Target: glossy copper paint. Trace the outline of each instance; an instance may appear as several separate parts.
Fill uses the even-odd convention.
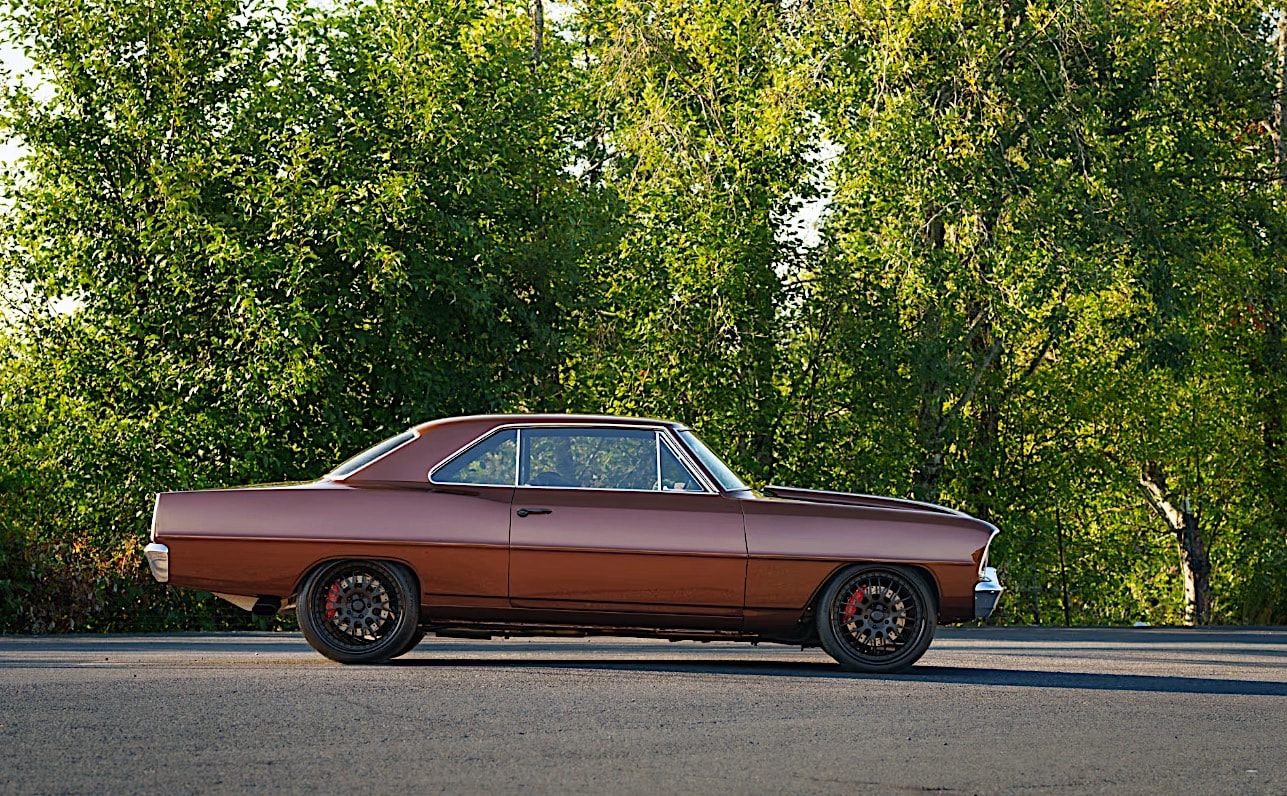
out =
[[[428,472],[473,441],[501,426],[578,425],[633,425],[659,429],[683,448],[674,432],[684,426],[664,421],[557,415],[456,417],[417,426],[418,438],[344,478],[293,485],[161,494],[154,519],[154,539],[170,547],[170,584],[229,594],[278,597],[288,605],[311,569],[324,562],[344,558],[378,558],[406,563],[420,580],[423,622],[498,627],[513,625],[583,627],[630,635],[641,629],[666,629],[668,635],[717,631],[791,641],[807,628],[806,611],[828,579],[854,562],[879,562],[917,567],[928,575],[938,595],[941,623],[973,618],[973,590],[994,526],[950,510],[892,499],[776,488],[774,498],[746,491],[726,494],[544,488],[433,486]],[[520,517],[520,507],[550,512]]]
[[[739,616],[744,607],[747,555],[740,502],[717,494],[613,491],[518,487],[514,506],[549,509],[551,513],[511,519],[510,600],[517,607]]]

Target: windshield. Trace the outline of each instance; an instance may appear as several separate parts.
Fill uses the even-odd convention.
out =
[[[417,434],[413,431],[408,431],[388,439],[360,453],[346,461],[327,475],[330,478],[342,478],[358,470],[382,456],[416,438]]]
[[[736,475],[708,448],[690,430],[681,430],[678,434],[690,451],[711,474],[725,491],[749,490],[748,486]]]

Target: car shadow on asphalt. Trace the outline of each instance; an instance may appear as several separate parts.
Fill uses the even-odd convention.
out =
[[[850,673],[828,663],[802,663],[786,665],[779,662],[729,661],[589,661],[583,658],[525,660],[465,658],[411,657],[392,661],[384,665],[402,667],[472,667],[530,669],[566,669],[798,678],[824,678],[850,680],[941,683],[945,684],[1193,694],[1267,696],[1287,696],[1287,683],[1250,680],[1145,675],[1056,672],[1033,670],[930,666],[915,666],[904,673],[887,675]]]

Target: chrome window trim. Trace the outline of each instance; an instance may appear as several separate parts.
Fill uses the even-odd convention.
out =
[[[513,484],[516,489],[520,480],[521,468],[521,457],[524,443],[523,436],[523,428],[518,426],[515,430],[515,442],[516,440],[514,465]]]
[[[702,487],[701,492],[694,492],[694,494],[719,494],[720,490],[713,487],[706,477],[702,469],[694,466],[680,446],[666,437],[665,443],[680,464]],[[688,490],[659,490],[665,491],[669,494],[676,494],[685,492]],[[659,465],[659,479],[660,477],[660,463]]]
[[[659,492],[663,491],[661,446],[662,444],[660,430],[654,431],[655,462],[656,466],[655,470],[656,474],[655,491]]]
[[[682,446],[671,439],[674,431],[670,428],[636,423],[606,424],[587,422],[569,422],[565,423],[509,423],[490,429],[454,451],[429,470],[426,476],[428,483],[440,486],[458,486],[473,487],[486,486],[521,489],[551,489],[602,493],[607,492],[626,492],[646,494],[699,494],[718,495],[722,493],[707,476],[703,468],[694,465],[692,458]],[[664,442],[684,467],[695,477],[702,487],[702,491],[667,491],[659,489],[634,489],[524,485],[519,483],[523,431],[547,428],[579,428],[609,430],[616,429],[630,429],[653,431],[658,441]],[[516,448],[513,484],[475,484],[435,481],[433,475],[463,453],[491,436],[511,429],[516,430]],[[660,463],[660,448],[656,455]],[[657,475],[660,480],[660,464]]]

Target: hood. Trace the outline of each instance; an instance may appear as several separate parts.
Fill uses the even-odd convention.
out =
[[[763,494],[771,498],[812,503],[855,506],[939,514],[960,517],[969,517],[965,513],[939,505],[924,502],[888,497],[770,485],[761,490]]]

